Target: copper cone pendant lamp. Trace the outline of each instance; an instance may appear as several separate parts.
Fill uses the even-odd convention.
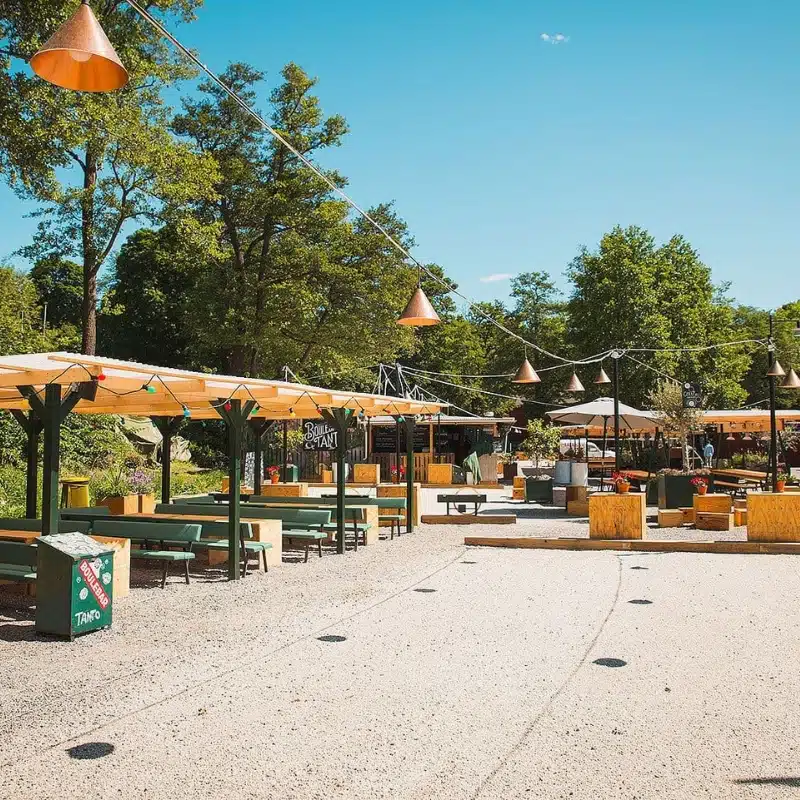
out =
[[[532,384],[541,382],[542,381],[529,361],[526,357],[522,364],[519,368],[515,376],[512,380],[512,383],[521,384]]]
[[[397,324],[410,326],[429,326],[440,324],[440,318],[422,289],[421,284],[421,276],[418,269],[418,286],[400,317],[397,321]]]
[[[784,377],[786,374],[779,362],[776,359],[766,374],[767,377]]]
[[[573,374],[567,387],[567,392],[574,393],[581,392],[585,391],[584,387],[576,373]]]
[[[128,82],[128,74],[86,0],[83,0],[76,13],[56,31],[46,43],[29,61],[33,71],[43,79],[62,88],[90,92],[111,92],[124,87]]]
[[[790,389],[800,389],[800,378],[792,367],[791,367],[785,379],[781,385],[781,388]]]
[[[599,373],[594,382],[595,385],[601,385],[610,384],[611,380],[603,368],[601,368]]]

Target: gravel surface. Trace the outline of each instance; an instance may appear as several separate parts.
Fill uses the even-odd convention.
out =
[[[67,643],[36,639],[25,599],[0,593],[0,798],[146,797],[151,798],[736,798],[795,798],[800,787],[797,648],[800,620],[793,611],[800,588],[799,562],[788,556],[760,556],[539,551],[463,547],[464,528],[426,526],[412,535],[350,553],[290,564],[232,585],[200,571],[191,585],[138,588],[116,606],[114,628]],[[535,519],[518,524],[520,530],[549,524]],[[508,536],[508,526],[486,529]]]

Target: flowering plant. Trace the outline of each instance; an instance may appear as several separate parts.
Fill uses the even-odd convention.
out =
[[[280,470],[278,466],[269,466],[267,469],[267,475],[271,478],[275,475],[279,474]]]
[[[698,475],[694,477],[690,480],[690,484],[695,487],[706,486],[708,485],[708,481],[705,478]]]
[[[129,485],[131,494],[147,495],[153,493],[153,480],[151,475],[146,471],[140,468],[136,468],[131,474],[129,478]]]
[[[630,477],[629,473],[622,471],[612,473],[611,478],[612,483],[616,484],[619,483],[630,483]]]
[[[405,467],[401,466],[400,469],[400,477],[401,479],[405,477],[406,473]],[[398,472],[396,467],[392,467],[391,472],[392,477],[397,477]]]

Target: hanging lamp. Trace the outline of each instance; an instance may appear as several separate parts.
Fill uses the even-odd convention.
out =
[[[766,377],[775,378],[784,377],[786,374],[782,367],[777,359],[776,359],[770,367],[766,374]]]
[[[540,378],[528,359],[526,354],[523,362],[520,366],[512,380],[512,383],[521,384],[533,384],[542,382]]]
[[[566,390],[567,392],[572,393],[584,392],[585,390],[583,385],[575,372],[573,374],[570,380]]]
[[[729,432],[729,433],[726,438],[726,441],[735,441],[735,437],[732,432]]]
[[[422,289],[421,284],[421,269],[418,265],[418,286],[400,317],[397,321],[397,324],[411,326],[429,326],[440,324],[440,318]]]
[[[800,378],[792,367],[790,369],[785,379],[780,386],[785,389],[800,389]]]
[[[611,380],[602,366],[597,376],[594,380],[594,385],[603,385],[610,384]]]
[[[86,0],[82,1],[76,13],[60,27],[30,60],[30,65],[34,72],[46,81],[66,89],[89,92],[110,92],[120,89],[128,83],[130,77]]]

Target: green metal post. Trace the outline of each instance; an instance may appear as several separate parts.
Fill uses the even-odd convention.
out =
[[[321,410],[321,416],[333,426],[337,432],[336,462],[337,466],[337,554],[344,554],[346,550],[345,545],[345,529],[346,525],[345,514],[345,486],[346,480],[345,471],[347,444],[347,433],[354,419],[352,410],[339,408],[331,410]]]
[[[40,434],[42,429],[42,423],[31,410],[26,417],[23,411],[14,409],[10,412],[26,433],[26,519],[38,519],[38,450]]]
[[[264,437],[266,433],[272,426],[275,422],[262,419],[252,419],[249,422],[254,438],[254,484],[253,488],[256,495],[260,495],[262,491],[263,475],[263,447]]]
[[[229,465],[228,543],[228,580],[239,580],[241,576],[240,530],[241,508],[241,455],[244,426],[255,405],[255,401],[248,401],[243,405],[240,399],[227,400],[221,399],[216,402],[215,406],[218,413],[226,423],[228,435]],[[224,405],[230,405],[227,410]]]
[[[45,389],[43,428],[44,438],[42,496],[42,535],[47,536],[58,532],[59,510],[59,483],[61,412],[61,386],[57,384],[48,384]]]
[[[162,466],[161,483],[161,503],[169,503],[171,499],[171,453],[172,439],[184,421],[183,417],[154,417],[153,421],[156,426],[162,435],[162,457],[161,462]]]
[[[414,438],[416,423],[416,418],[412,415],[405,417],[406,431],[407,458],[406,481],[407,502],[406,525],[407,532],[411,533],[413,530],[413,522],[415,513],[414,502]]]
[[[288,458],[288,423],[284,419],[283,424],[282,460],[282,469],[281,478],[283,482],[288,482],[287,470]]]

